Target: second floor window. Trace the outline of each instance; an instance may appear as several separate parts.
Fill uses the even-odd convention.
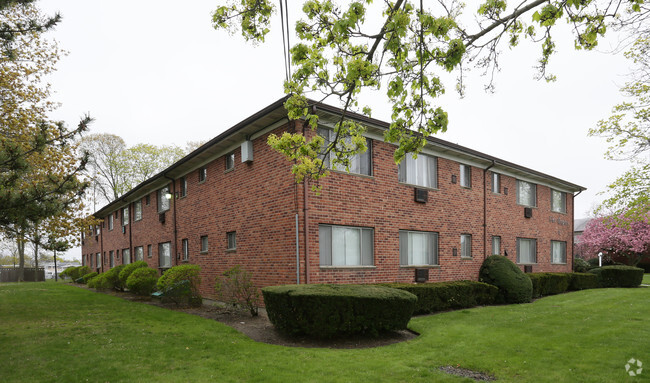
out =
[[[203,167],[198,170],[198,176],[199,182],[203,182],[206,180],[207,176],[207,168]]]
[[[500,174],[492,172],[492,192],[497,194],[500,193]]]
[[[128,225],[129,221],[129,209],[128,207],[124,207],[122,211],[122,225],[124,226]]]
[[[142,219],[142,203],[139,199],[139,201],[134,202],[133,206],[134,208],[134,221],[138,221]]]
[[[551,209],[553,212],[566,213],[566,193],[554,190],[551,190]]]
[[[171,195],[169,192],[169,188],[170,187],[166,186],[158,190],[157,196],[158,202],[158,212],[161,213],[166,211],[169,210],[170,206],[170,199]]]
[[[463,164],[460,164],[460,185],[463,187],[467,188],[471,188],[471,166]]]
[[[524,181],[517,180],[517,203],[524,206],[532,207],[536,207],[536,185],[532,183]]]
[[[425,187],[433,188],[437,188],[437,161],[436,157],[423,154],[419,154],[417,158],[414,160],[411,154],[407,153],[402,161],[398,166],[398,178],[399,182]]]
[[[371,140],[366,139],[367,149],[364,153],[357,153],[349,158],[349,173],[368,175],[372,175],[372,149]],[[328,153],[323,160],[327,168],[339,171],[347,171],[346,167],[333,161],[334,151]],[[334,141],[336,134],[333,129],[322,128],[318,128],[318,134],[325,139],[324,148],[326,148],[330,143]],[[349,139],[345,142],[350,143]]]

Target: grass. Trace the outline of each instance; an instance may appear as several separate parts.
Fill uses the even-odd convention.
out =
[[[645,273],[643,279],[642,284],[650,285],[650,273]]]
[[[182,313],[129,301],[59,283],[24,283],[0,285],[0,372],[3,382],[150,382],[202,381],[235,382],[384,382],[459,382],[471,380],[448,375],[438,370],[439,366],[452,365],[490,373],[503,382],[601,382],[650,381],[650,370],[635,378],[625,375],[624,364],[632,357],[650,364],[650,327],[647,322],[650,317],[650,288],[589,290],[543,298],[530,304],[486,307],[451,312],[412,319],[409,326],[423,335],[412,341],[373,349],[343,350],[293,348],[257,343],[221,323]]]

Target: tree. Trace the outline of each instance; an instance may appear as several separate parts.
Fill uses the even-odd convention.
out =
[[[358,106],[361,89],[385,89],[386,97],[392,106],[391,124],[384,137],[385,141],[398,144],[393,157],[399,163],[409,152],[415,157],[425,144],[427,136],[447,130],[448,117],[444,109],[434,106],[434,99],[446,91],[440,75],[457,69],[459,74],[456,89],[464,91],[463,75],[471,64],[489,74],[488,89],[492,88],[493,73],[498,69],[499,48],[503,45],[514,47],[524,38],[539,44],[541,51],[537,69],[537,78],[554,79],[546,70],[555,47],[552,31],[557,22],[564,18],[575,32],[575,46],[579,49],[592,49],[597,46],[599,37],[605,34],[608,21],[618,20],[622,26],[630,24],[630,18],[646,12],[644,0],[623,1],[527,0],[510,4],[503,0],[485,0],[476,10],[474,27],[461,2],[456,0],[440,0],[427,6],[402,0],[385,1],[383,9],[373,8],[371,0],[350,2],[340,7],[329,0],[309,0],[304,3],[302,10],[304,18],[296,22],[295,30],[299,40],[293,47],[285,47],[287,79],[284,86],[288,98],[285,104],[290,119],[304,119],[313,130],[318,126],[318,117],[310,107],[306,95],[320,94],[319,101],[332,97],[339,99],[344,111],[334,126],[334,138],[326,142],[322,137],[307,137],[300,132],[269,137],[269,145],[295,162],[292,170],[298,182],[305,178],[316,180],[327,174],[322,158],[333,152],[332,165],[349,168],[351,157],[366,150],[363,124],[347,118],[350,110],[371,116],[371,108]],[[275,9],[272,0],[239,0],[225,6],[219,6],[213,14],[213,26],[218,29],[240,30],[246,40],[262,42],[270,29],[271,16]],[[288,30],[286,2],[280,1],[283,30]],[[381,12],[383,18],[378,26],[373,23],[369,14]]]
[[[108,202],[114,201],[137,185],[157,174],[186,155],[187,151],[175,145],[164,146],[157,146],[149,144],[138,144],[132,147],[128,147],[123,139],[115,134],[89,134],[81,140],[81,147],[88,152],[90,157],[88,175],[91,179],[91,187],[93,191],[93,201],[99,200],[95,194],[99,194],[99,199]],[[194,144],[188,143],[187,150],[192,149]]]
[[[81,132],[86,130],[91,120],[88,116],[80,122],[76,129],[68,130],[63,122],[49,121],[48,115],[56,105],[49,100],[50,92],[49,84],[43,82],[43,78],[53,71],[61,52],[56,44],[44,38],[42,28],[26,28],[13,34],[11,42],[12,55],[0,55],[0,229],[4,236],[15,239],[18,251],[20,275],[18,280],[22,280],[25,257],[25,246],[28,241],[40,238],[44,225],[65,227],[66,235],[71,235],[71,228],[87,218],[78,218],[71,222],[63,221],[61,218],[74,216],[82,194],[88,185],[79,178],[80,172],[84,169],[87,159],[78,157],[73,140]],[[30,25],[34,21],[46,24],[46,19],[34,5],[13,4],[0,7],[0,25]]]
[[[650,209],[650,59],[650,36],[639,37],[629,50],[624,54],[635,64],[635,69],[631,74],[632,81],[627,82],[620,91],[630,100],[614,106],[611,116],[605,120],[601,120],[596,128],[590,130],[589,135],[604,137],[610,145],[604,157],[614,160],[628,160],[632,162],[633,167],[608,186],[610,195],[599,208],[602,211],[622,213],[629,217],[636,216],[641,220],[645,219],[645,215]]]
[[[1,54],[5,58],[11,59],[16,58],[13,46],[18,37],[27,33],[34,32],[41,33],[51,29],[57,25],[61,19],[61,15],[57,13],[51,17],[29,17],[16,20],[0,20],[0,44]],[[36,0],[0,0],[0,11],[1,11],[20,4],[25,5],[32,4]]]
[[[646,256],[650,255],[650,213],[646,213],[645,218],[641,220],[636,217],[631,218],[623,214],[616,216],[612,216],[595,218],[588,223],[581,237],[577,249],[579,253],[584,256],[594,256],[600,252],[610,256],[617,256],[627,258],[630,264],[635,266]]]

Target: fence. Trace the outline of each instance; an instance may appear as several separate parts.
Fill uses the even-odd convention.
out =
[[[0,268],[0,282],[17,282],[19,274],[19,268]],[[45,275],[44,268],[37,268],[39,269],[31,268],[24,268],[24,276],[23,280],[26,282],[31,282],[35,280],[35,274],[36,272],[39,281],[45,281]]]

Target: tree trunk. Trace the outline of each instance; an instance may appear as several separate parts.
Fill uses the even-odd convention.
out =
[[[24,249],[25,247],[24,234],[21,233],[16,239],[17,246],[18,250],[19,262],[18,279],[18,282],[24,282],[24,274],[25,258]]]
[[[38,259],[39,241],[38,232],[35,236],[34,247],[34,282],[38,282],[38,271],[37,273],[38,267]]]

